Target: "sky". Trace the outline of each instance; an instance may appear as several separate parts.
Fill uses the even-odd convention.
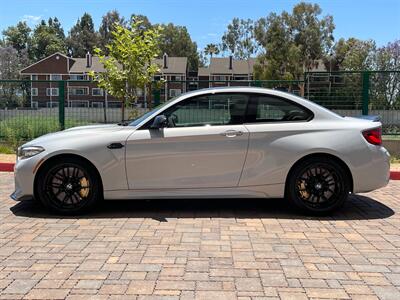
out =
[[[174,24],[186,26],[193,40],[197,42],[199,49],[203,49],[207,43],[219,43],[227,26],[234,17],[256,19],[266,16],[272,12],[280,13],[284,10],[291,11],[292,7],[300,1],[284,0],[199,0],[195,1],[185,0],[12,0],[0,0],[0,32],[9,26],[14,25],[21,20],[25,20],[32,28],[42,19],[57,16],[66,32],[75,24],[78,18],[88,11],[92,16],[97,29],[102,17],[107,11],[115,9],[128,18],[132,13],[146,15],[152,23],[164,23],[173,22]],[[379,47],[400,38],[400,0],[320,0],[307,2],[318,3],[322,9],[322,15],[328,14],[333,16],[336,27],[334,33],[335,39],[353,37],[361,39],[374,39]]]

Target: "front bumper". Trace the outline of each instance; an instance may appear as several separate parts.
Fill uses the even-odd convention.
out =
[[[10,198],[16,201],[20,201],[31,200],[33,199],[33,196],[18,196],[17,190],[16,192],[15,190],[10,196]]]
[[[13,200],[20,201],[32,199],[34,195],[34,184],[35,172],[38,166],[41,162],[43,155],[39,153],[38,155],[30,158],[19,160],[16,163],[14,169],[14,174],[15,190],[10,196]]]

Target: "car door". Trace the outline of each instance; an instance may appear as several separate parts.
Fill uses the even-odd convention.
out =
[[[306,108],[296,103],[284,98],[266,94],[254,94],[251,99],[248,105],[246,121],[245,125],[248,130],[250,135],[248,152],[245,165],[242,174],[239,186],[273,185],[276,184],[284,184],[288,170],[292,164],[297,158],[302,145],[305,141],[304,134],[309,131],[309,122],[313,117],[313,113]]]
[[[198,96],[183,100],[171,107],[160,113],[166,116],[168,121],[168,127],[159,129],[149,129],[152,120],[133,133],[128,139],[126,145],[126,166],[129,189],[162,189],[166,188],[181,189],[185,188],[234,187],[238,185],[248,148],[249,132],[243,124],[249,96],[245,94],[231,93],[218,93]]]

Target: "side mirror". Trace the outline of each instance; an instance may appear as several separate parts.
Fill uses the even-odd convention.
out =
[[[164,115],[157,115],[154,120],[152,125],[149,127],[152,129],[158,129],[162,128],[167,127],[168,123],[167,117]]]

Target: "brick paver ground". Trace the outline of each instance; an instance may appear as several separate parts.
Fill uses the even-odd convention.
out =
[[[62,218],[45,213],[33,202],[17,203],[7,198],[13,187],[12,173],[0,173],[0,299],[227,299],[306,299],[310,298],[331,299],[400,299],[400,181],[392,181],[386,188],[360,196],[352,196],[342,211],[330,217],[322,218],[302,216],[287,208],[283,200],[182,200],[106,202],[91,214],[77,218]]]

